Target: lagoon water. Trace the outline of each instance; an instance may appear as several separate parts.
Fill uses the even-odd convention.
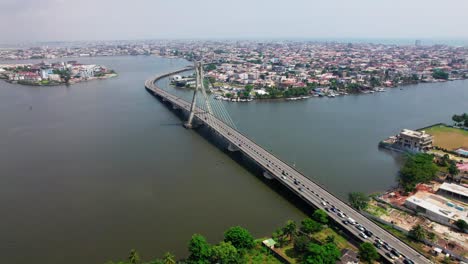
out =
[[[256,236],[268,235],[288,219],[300,220],[305,214],[285,198],[194,131],[182,129],[181,120],[166,107],[146,92],[143,86],[144,80],[155,74],[169,71],[187,65],[187,61],[152,57],[133,57],[81,58],[81,62],[107,65],[120,73],[117,78],[56,87],[30,87],[0,82],[0,208],[2,215],[0,222],[0,253],[4,261],[10,263],[98,263],[125,258],[131,248],[137,249],[144,260],[159,256],[168,250],[185,257],[187,243],[193,233],[202,233],[212,242],[219,242],[225,229],[234,225],[243,225]],[[383,93],[332,98],[313,98],[302,101],[262,101],[247,103],[224,103],[241,131],[344,199],[349,191],[377,192],[385,190],[395,184],[395,178],[401,162],[399,156],[377,149],[378,141],[405,128],[417,128],[440,122],[449,122],[452,114],[468,111],[468,80],[451,82],[408,86]],[[178,89],[173,92],[190,98],[192,92]]]

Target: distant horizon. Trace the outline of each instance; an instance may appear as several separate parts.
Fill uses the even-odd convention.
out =
[[[324,43],[331,42],[344,43],[369,44],[392,45],[399,45],[403,46],[410,45],[414,45],[416,40],[421,40],[421,46],[443,45],[452,46],[468,46],[468,38],[446,38],[442,37],[438,38],[429,38],[381,37],[315,37],[311,38],[303,37],[288,37],[250,38],[246,37],[218,38],[203,38],[153,38],[123,39],[115,38],[117,39],[75,40],[58,40],[36,41],[24,41],[13,43],[0,43],[0,48],[24,48],[29,46],[55,44],[96,43],[109,42],[113,43],[118,42],[126,42],[165,41],[222,41],[245,41],[260,42],[264,41],[271,42],[278,42],[282,41],[291,42],[311,42]]]
[[[140,0],[136,1],[112,0],[83,0],[78,2],[69,0],[1,0],[0,5],[0,25],[9,25],[0,27],[0,43],[11,44],[30,42],[85,41],[127,39],[131,40],[142,39],[337,39],[361,39],[365,38],[382,39],[468,39],[468,20],[466,16],[468,0],[448,0],[444,2],[433,0],[395,0],[391,1],[357,0],[348,1],[338,0],[321,1],[315,0],[291,0],[286,2],[277,0],[244,0],[230,1],[202,0],[197,1],[181,0]]]

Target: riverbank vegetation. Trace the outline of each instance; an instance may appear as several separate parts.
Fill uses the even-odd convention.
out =
[[[407,154],[405,158],[405,162],[399,173],[399,182],[400,184],[406,192],[410,192],[414,190],[417,184],[422,183],[426,183],[434,179],[438,170],[437,165],[433,162],[434,156],[429,154],[423,153],[419,153],[415,154]]]
[[[341,258],[342,250],[359,251],[363,259],[372,261],[378,258],[375,254],[375,249],[372,244],[368,245],[363,244],[358,248],[350,243],[339,229],[329,222],[327,214],[319,208],[308,218],[303,219],[299,224],[291,220],[287,221],[284,225],[272,233],[272,239],[254,239],[248,230],[239,226],[232,227],[225,231],[223,240],[216,244],[210,244],[204,236],[199,234],[194,234],[188,242],[188,257],[178,260],[174,254],[167,252],[159,258],[145,261],[135,249],[131,250],[126,260],[105,262],[107,264],[208,264],[212,263],[235,264],[252,263],[250,264],[270,263],[274,264],[284,263],[285,260],[291,263],[322,264],[333,264]],[[263,244],[264,240],[275,245],[271,248]]]
[[[452,116],[452,120],[454,121],[456,125],[461,126],[463,126],[468,127],[468,113],[462,113],[464,114],[456,115],[456,114]]]

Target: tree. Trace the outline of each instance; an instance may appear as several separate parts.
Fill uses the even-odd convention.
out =
[[[219,244],[212,247],[212,252],[211,257],[212,263],[234,264],[240,262],[240,256],[237,250],[230,242],[225,242],[223,241],[219,243]]]
[[[297,231],[297,227],[296,222],[292,220],[288,220],[284,228],[283,229],[283,233],[287,236],[288,236],[291,241],[293,236]]]
[[[417,183],[425,183],[431,181],[435,176],[438,170],[437,166],[433,162],[433,156],[428,154],[422,153],[416,154],[410,154],[406,156],[406,160],[404,165],[400,171],[399,176],[399,181],[402,187],[408,192],[413,191]]]
[[[446,72],[440,69],[434,69],[432,74],[433,78],[438,79],[442,79],[447,80],[449,78],[449,74]]]
[[[170,252],[166,252],[164,255],[162,260],[164,264],[174,264],[176,263],[175,258],[175,256]]]
[[[451,162],[448,168],[448,173],[453,177],[455,176],[460,172],[458,168],[454,162]]]
[[[305,219],[301,221],[301,231],[302,231],[307,234],[311,234],[319,231],[322,229],[322,225],[316,221],[310,218],[305,218]]]
[[[308,236],[304,235],[299,235],[301,236],[297,236],[294,240],[294,250],[299,253],[303,253],[307,251],[308,246],[311,241],[311,240]]]
[[[423,241],[426,237],[426,230],[419,224],[415,226],[409,231],[408,236],[413,239],[417,241]]]
[[[249,84],[245,86],[245,91],[248,93],[250,93],[253,89],[254,88],[253,85]]]
[[[379,258],[379,255],[374,245],[369,242],[365,242],[360,245],[359,252],[360,259],[361,259],[368,262],[368,263],[372,263]]]
[[[328,222],[328,216],[326,212],[321,209],[316,209],[312,215],[312,218],[320,223],[325,224],[329,223]]]
[[[331,243],[336,245],[335,236],[331,235],[328,235],[325,240],[326,243]]]
[[[458,219],[455,223],[455,224],[460,230],[464,230],[468,229],[468,223],[464,220],[462,219]]]
[[[231,242],[233,246],[237,248],[238,249],[249,249],[253,248],[255,244],[252,236],[249,232],[249,231],[239,226],[235,226],[228,229],[224,234],[224,241],[227,242]]]
[[[364,193],[360,192],[353,192],[349,193],[349,198],[351,205],[355,208],[359,210],[363,210],[367,208],[370,200],[368,196]]]
[[[211,247],[210,245],[202,235],[198,234],[194,234],[191,239],[189,243],[189,247],[188,249],[190,254],[188,259],[189,263],[195,263],[200,264],[209,263],[209,261],[211,254]]]
[[[310,243],[308,247],[308,251],[307,251],[305,259],[305,263],[310,264],[333,264],[338,260],[339,260],[341,256],[341,252],[340,251],[335,244],[328,243],[322,246],[314,243]]]
[[[128,259],[131,264],[135,264],[140,262],[140,258],[138,253],[135,249],[131,249],[131,250],[129,254]]]

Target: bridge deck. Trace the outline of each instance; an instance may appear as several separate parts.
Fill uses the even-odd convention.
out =
[[[342,221],[346,219],[339,216],[335,213],[329,212],[329,216],[363,242],[369,242],[373,243],[376,236],[377,236],[399,252],[416,263],[432,263],[412,248],[364,216],[353,208],[325,190],[325,188],[314,182],[295,169],[255,143],[238,131],[232,128],[214,116],[198,108],[195,112],[195,116],[198,120],[218,133],[245,155],[253,160],[267,172],[309,204],[319,208],[331,207],[332,205],[343,213],[363,226],[375,235],[371,238],[364,239],[359,236],[360,231],[353,225],[345,225]],[[172,104],[185,111],[190,111],[190,103],[157,87],[155,82],[164,77],[190,69],[188,68],[182,70],[158,76],[145,82],[146,88],[156,95],[172,103]],[[384,254],[389,251],[380,248],[379,253],[385,258],[390,259]],[[397,263],[403,263],[401,258],[396,260]],[[295,180],[300,181],[298,185]]]

